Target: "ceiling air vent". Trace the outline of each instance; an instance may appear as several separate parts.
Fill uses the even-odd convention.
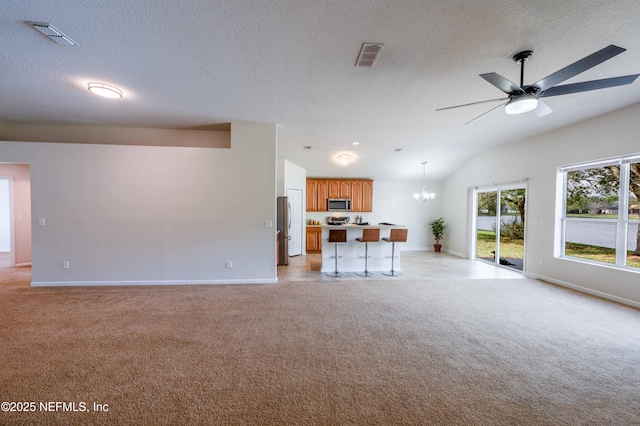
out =
[[[54,26],[47,23],[41,23],[29,22],[37,30],[48,37],[55,42],[59,44],[66,45],[79,45],[76,42],[56,28]]]
[[[380,53],[382,50],[384,45],[380,43],[363,43],[362,47],[356,62],[355,66],[360,67],[373,67],[378,58]]]

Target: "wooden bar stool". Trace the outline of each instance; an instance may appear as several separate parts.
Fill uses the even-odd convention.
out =
[[[327,276],[334,277],[343,277],[346,275],[338,271],[338,243],[347,243],[347,229],[329,229],[329,235],[328,242],[335,243],[335,255],[331,257],[335,259],[335,271],[333,272],[326,273]],[[342,258],[342,256],[339,257]]]
[[[380,242],[380,228],[363,228],[363,236],[360,238],[356,238],[356,241],[363,242],[365,243],[365,268],[364,272],[359,272],[355,274],[365,277],[369,277],[375,275],[368,271],[368,242]]]
[[[391,270],[387,272],[383,272],[384,275],[391,276],[397,276],[401,274],[394,270],[395,248],[395,242],[407,242],[407,234],[408,230],[405,228],[394,228],[396,229],[391,229],[389,238],[382,238],[383,241],[390,242],[392,243],[392,261]]]

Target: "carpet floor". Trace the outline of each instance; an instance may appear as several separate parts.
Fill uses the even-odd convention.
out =
[[[566,424],[621,425],[640,424],[640,311],[530,279],[500,280],[445,279],[417,281],[293,282],[271,285],[236,285],[74,288],[23,288],[0,280],[0,401],[36,402],[33,412],[0,412],[0,424],[228,424],[375,425],[414,424],[529,425]],[[108,405],[108,411],[99,411],[94,403]]]

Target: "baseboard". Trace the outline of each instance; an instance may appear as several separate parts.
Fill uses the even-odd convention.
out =
[[[466,258],[466,254],[446,248],[445,248],[440,249],[444,252],[454,255],[459,257]]]
[[[541,275],[529,272],[524,272],[524,275],[528,277],[549,282],[561,286],[609,300],[637,308],[640,308],[640,303],[632,300],[613,295],[588,288],[567,282],[555,279]]]
[[[32,282],[31,287],[54,287],[77,286],[146,286],[169,285],[182,285],[235,284],[273,284],[278,282],[276,277],[275,279],[254,279],[244,280],[240,279],[236,280],[176,280],[138,281],[74,281],[52,282]]]
[[[15,267],[21,267],[32,266],[31,262],[26,263],[16,264]]]

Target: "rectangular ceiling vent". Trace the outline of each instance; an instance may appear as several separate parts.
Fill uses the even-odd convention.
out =
[[[368,67],[370,68],[374,66],[384,45],[380,43],[363,43],[362,47],[356,62],[355,66],[360,67]]]
[[[79,45],[77,43],[65,34],[52,25],[45,23],[39,23],[31,22],[30,24],[37,30],[48,37],[55,42],[59,44],[66,45]]]

